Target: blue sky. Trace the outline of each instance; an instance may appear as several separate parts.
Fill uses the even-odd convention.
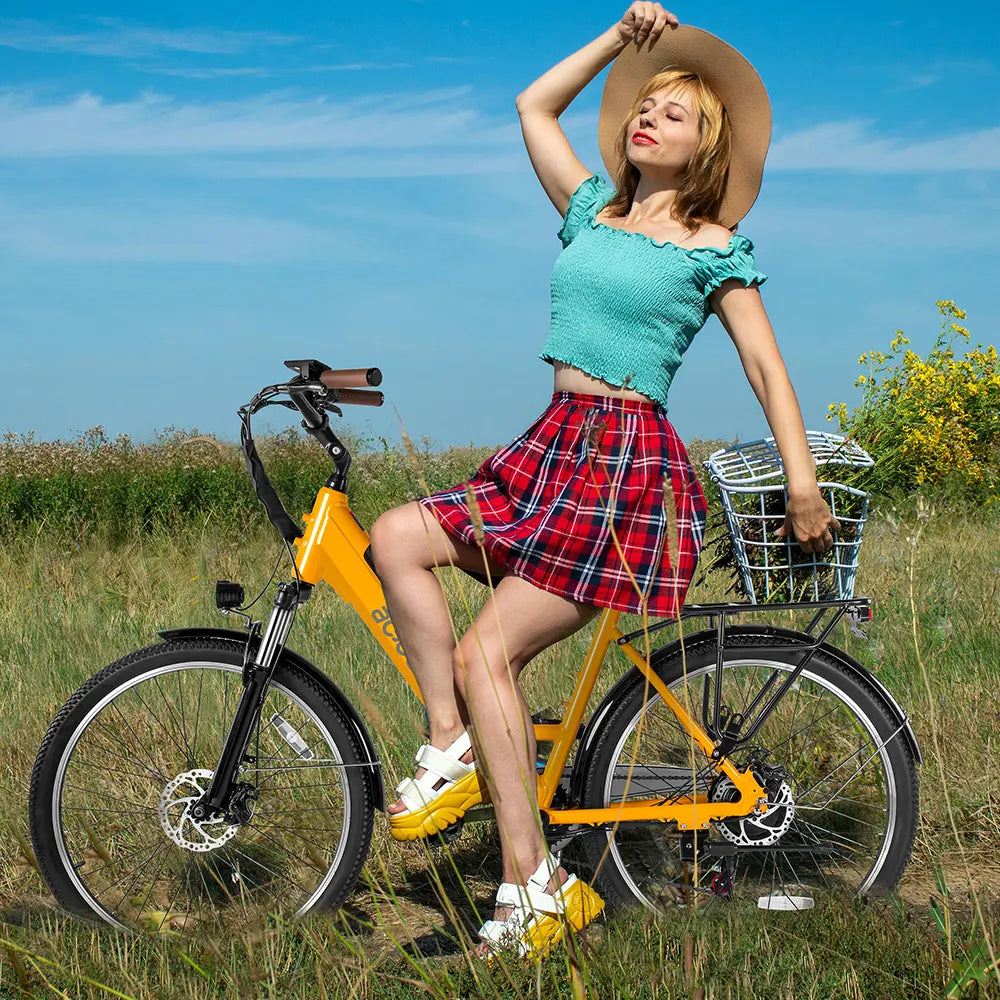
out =
[[[400,417],[412,439],[429,438],[433,446],[501,444],[520,432],[550,401],[553,370],[536,357],[548,331],[550,271],[559,251],[559,217],[535,177],[521,137],[513,98],[543,72],[617,22],[629,4],[402,2],[375,6],[305,1],[295,4],[4,4],[0,32],[0,326],[6,383],[0,401],[0,428],[66,439],[95,424],[142,439],[169,425],[236,437],[235,409],[262,385],[282,379],[284,358],[317,357],[333,367],[381,366],[386,405],[378,411],[346,408],[345,422],[361,434],[399,441]],[[982,3],[749,4],[722,0],[711,5],[667,6],[681,19],[720,35],[751,59],[769,90],[775,124],[761,194],[739,229],[754,241],[757,264],[769,277],[761,292],[809,428],[836,429],[824,419],[830,401],[857,402],[860,352],[886,346],[900,327],[923,354],[939,330],[935,299],[953,299],[967,311],[973,342],[996,343],[1000,309],[1000,137],[996,7]],[[730,340],[714,316],[695,340],[671,388],[669,416],[683,438],[752,439],[770,433]],[[559,119],[583,164],[606,175],[595,138],[605,68]]]

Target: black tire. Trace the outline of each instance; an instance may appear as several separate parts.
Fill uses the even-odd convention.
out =
[[[49,726],[35,761],[29,790],[29,820],[33,845],[41,873],[59,904],[73,914],[123,927],[188,929],[209,923],[230,925],[279,911],[295,917],[340,906],[358,879],[370,847],[374,805],[362,766],[366,759],[348,720],[322,687],[288,661],[279,661],[265,695],[259,734],[252,733],[248,753],[259,745],[259,758],[242,769],[239,779],[260,789],[248,824],[195,823],[184,804],[208,784],[242,689],[243,643],[211,638],[181,638],[137,650],[100,671],[76,691]]]
[[[789,771],[783,788],[775,779],[767,813],[712,823],[699,838],[697,868],[689,847],[681,854],[682,833],[673,822],[596,829],[583,836],[585,856],[610,909],[640,904],[658,913],[671,908],[700,909],[719,899],[730,871],[721,857],[702,854],[706,842],[737,844],[737,859],[731,899],[752,898],[765,907],[800,908],[834,896],[881,896],[896,886],[910,857],[917,827],[918,781],[912,752],[890,716],[876,690],[819,648],[752,741],[729,757],[741,771],[751,763],[747,754],[755,746],[771,748],[767,763],[784,765]],[[631,684],[603,726],[585,766],[581,805],[600,808],[621,801],[640,713],[643,719],[637,765],[655,768],[630,784],[630,799],[679,793],[691,789],[690,737],[651,686],[642,714],[645,680],[636,669]],[[726,635],[722,703],[742,712],[775,667],[780,671],[768,698],[804,654],[786,637],[741,634]],[[687,696],[684,690],[685,667],[680,651],[651,660],[659,676],[700,724],[703,687],[709,680],[711,718],[717,648],[714,639],[686,646]],[[726,778],[713,772],[710,760],[695,746],[696,792],[725,798]],[[838,786],[850,776],[852,739],[859,744],[855,763],[871,757],[846,784],[846,798]],[[754,655],[754,645],[786,643],[790,648],[777,654]],[[815,845],[834,845],[835,853],[822,857]],[[816,788],[825,802],[821,811],[813,802]],[[807,710],[814,725],[805,724]]]

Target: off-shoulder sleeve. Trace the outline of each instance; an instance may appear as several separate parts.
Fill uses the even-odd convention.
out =
[[[568,207],[558,234],[564,249],[571,242],[584,225],[592,222],[597,213],[614,195],[614,189],[608,184],[600,173],[596,173],[583,181],[571,196]]]
[[[726,280],[730,278],[735,278],[748,287],[755,282],[759,285],[766,281],[767,275],[757,269],[753,254],[754,245],[749,238],[740,234],[735,234],[726,250],[707,248],[710,252],[699,254],[698,271],[704,293],[706,297]]]

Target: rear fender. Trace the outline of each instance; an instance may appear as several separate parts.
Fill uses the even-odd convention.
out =
[[[329,696],[341,710],[359,738],[367,765],[361,769],[368,781],[374,803],[382,811],[386,811],[385,795],[381,764],[373,741],[358,711],[334,682],[313,663],[286,646],[281,655],[282,660],[296,667],[325,689]],[[157,634],[165,640],[180,638],[217,638],[235,641],[244,647],[249,634],[244,630],[215,627],[195,627],[162,630]]]

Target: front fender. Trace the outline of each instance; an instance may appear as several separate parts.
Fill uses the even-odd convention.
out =
[[[329,696],[342,711],[359,738],[367,765],[361,770],[368,781],[374,803],[382,811],[386,811],[385,795],[381,764],[373,741],[358,711],[334,682],[313,663],[286,646],[282,652],[281,658],[299,669],[325,689]],[[215,627],[192,627],[161,630],[157,635],[166,640],[181,638],[219,638],[237,641],[242,645],[246,644],[248,633],[244,630]]]
[[[901,732],[918,764],[923,764],[923,758],[908,716],[882,682],[865,666],[843,650],[824,642],[817,647],[837,662],[845,671],[872,686],[892,719],[902,727]],[[571,799],[577,802],[582,791],[582,780],[595,738],[612,710],[640,674],[634,666],[614,684],[591,717],[582,733],[574,767],[571,788]],[[738,634],[759,636],[762,640],[785,639],[796,645],[812,645],[816,639],[808,633],[765,624],[747,625],[732,625],[726,624],[726,635]],[[717,629],[713,627],[696,632],[684,638],[684,645],[688,649],[705,644],[715,645],[717,641]],[[650,662],[654,669],[663,661],[681,650],[681,640],[677,639],[652,651]]]

